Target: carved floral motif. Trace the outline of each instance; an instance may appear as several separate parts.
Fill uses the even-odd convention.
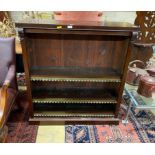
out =
[[[135,21],[135,24],[140,26],[141,31],[140,31],[138,36],[137,38],[139,42],[144,43],[155,43],[155,11],[139,11],[141,12],[137,12],[137,17]]]

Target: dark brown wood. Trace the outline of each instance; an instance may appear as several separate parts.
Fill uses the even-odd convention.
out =
[[[116,107],[115,116],[116,117],[118,117],[120,106],[120,105],[122,101],[122,95],[124,90],[124,86],[126,78],[127,71],[129,62],[129,60],[131,52],[131,46],[129,45],[127,44],[130,43],[128,40],[126,47],[127,53],[125,57],[124,67],[123,65],[124,68],[123,69],[122,79],[119,92],[118,103]]]
[[[132,45],[132,50],[131,57],[130,61],[139,59],[140,60],[144,61],[144,62],[148,61],[151,56],[153,51],[152,50],[151,45],[155,44],[155,11],[137,11],[137,16],[135,20],[135,25],[138,25],[140,28],[140,30],[137,36],[137,38],[133,46]]]
[[[112,23],[94,22],[74,22],[60,21],[62,22],[51,21],[51,23],[43,21],[39,24],[37,20],[33,23],[15,23],[19,30],[22,44],[24,63],[28,88],[30,107],[30,120],[35,121],[102,121],[105,123],[118,123],[118,116],[125,80],[127,67],[128,65],[130,54],[129,44],[132,39],[134,33],[138,31],[138,27],[127,23],[118,23],[110,22]],[[38,107],[42,112],[48,109],[51,113],[50,117],[46,117],[45,115],[39,115],[39,117],[34,117],[36,112],[38,111]],[[62,118],[61,116],[56,117],[54,112],[69,110]],[[91,117],[87,116],[95,111],[97,112],[95,118],[95,114]],[[107,112],[114,114],[112,115],[103,114]],[[82,113],[84,109],[87,113]],[[88,100],[91,103],[87,103]],[[76,115],[72,115],[74,112]],[[100,115],[104,115],[101,118]]]
[[[155,11],[138,11],[137,14],[137,18],[135,20],[135,24],[140,26],[140,31],[138,36],[137,37],[137,42],[146,44],[155,43],[155,25],[154,27],[155,21]]]
[[[139,30],[139,26],[135,26],[135,25],[129,23],[115,22],[104,22],[86,21],[88,22],[82,21],[62,21],[50,20],[40,19],[42,20],[37,19],[34,19],[30,20],[24,20],[19,22],[14,25],[19,28],[23,28],[23,27],[27,29],[28,28],[36,28],[36,27],[41,30],[44,29],[51,29],[68,30],[82,30],[105,31],[115,31],[115,32],[119,30],[122,31],[122,29],[125,33],[125,31],[129,32],[133,31],[137,31]],[[72,28],[71,28],[67,26],[72,26]]]
[[[25,31],[25,33],[30,33],[34,34],[34,33],[38,34],[36,33],[51,34],[73,34],[86,35],[90,36],[91,35],[103,35],[101,36],[105,35],[110,36],[114,35],[115,37],[115,35],[118,36],[127,36],[131,35],[131,33],[127,31],[123,31],[123,32],[120,30],[117,31],[119,32],[114,32],[111,30],[104,30],[103,32],[101,28],[101,30],[97,30],[97,29],[93,31],[92,32],[93,28],[91,29],[81,29],[81,31],[79,27],[79,29],[73,29],[72,31],[72,29],[68,32],[69,31],[64,28],[60,29],[60,30],[56,28],[51,28],[39,29],[27,28]],[[83,31],[83,33],[80,32]]]
[[[29,57],[27,50],[26,49],[26,44],[27,44],[26,40],[27,40],[26,36],[23,35],[25,35],[22,28],[21,30],[20,28],[19,32],[21,45],[22,46],[23,56],[24,69],[26,76],[26,80],[27,90],[29,105],[29,113],[30,117],[33,117],[33,108],[32,101],[31,86],[30,80],[29,69],[29,59],[30,55]]]
[[[47,121],[52,122],[50,121],[58,123],[56,122],[63,122],[64,124],[64,121],[70,123],[74,123],[72,122],[76,123],[75,122],[79,124],[79,123],[82,124],[82,122],[86,123],[92,123],[90,124],[98,122],[96,123],[98,124],[103,124],[101,125],[106,124],[106,125],[109,124],[118,125],[119,123],[119,119],[117,118],[94,118],[96,119],[92,118],[53,118],[55,119],[47,118],[41,118],[33,117],[35,118],[30,118],[29,121],[32,122],[33,125],[34,123],[39,121],[42,122],[42,121],[45,122],[49,122]]]

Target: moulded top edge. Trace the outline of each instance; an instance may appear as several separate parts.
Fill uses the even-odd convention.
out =
[[[16,27],[21,28],[44,28],[67,29],[99,29],[97,30],[102,29],[119,30],[137,31],[139,31],[140,27],[126,22],[104,22],[87,21],[88,22],[82,21],[65,21],[47,20],[34,19],[32,20],[25,20],[15,23]]]

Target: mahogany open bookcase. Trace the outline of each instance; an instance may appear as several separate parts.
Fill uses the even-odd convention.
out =
[[[130,54],[130,43],[136,35],[139,29],[139,28],[128,23],[104,22],[87,22],[57,21],[34,20],[34,21],[16,23],[21,41],[23,53],[24,66],[26,75],[27,86],[28,90],[30,119],[32,121],[99,121],[105,123],[109,123],[118,124],[119,121],[118,116],[125,80],[126,72]]]

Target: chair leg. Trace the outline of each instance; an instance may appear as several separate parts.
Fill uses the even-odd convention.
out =
[[[8,128],[6,125],[3,127],[4,128],[0,130],[0,143],[6,143],[7,142]]]

